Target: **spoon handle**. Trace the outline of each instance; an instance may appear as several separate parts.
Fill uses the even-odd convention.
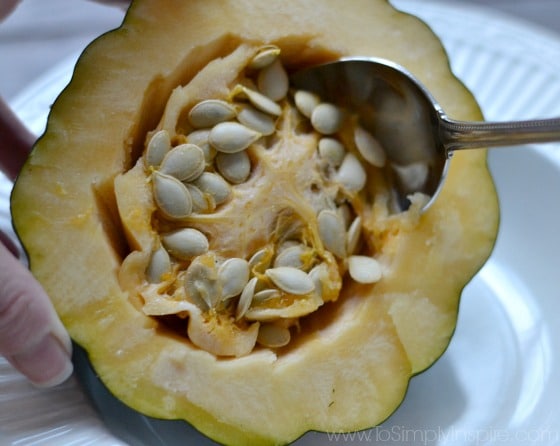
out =
[[[507,122],[468,122],[452,120],[443,115],[440,118],[440,134],[444,146],[449,156],[454,150],[527,144],[560,141],[560,118]]]

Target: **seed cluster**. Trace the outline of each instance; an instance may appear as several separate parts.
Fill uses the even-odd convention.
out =
[[[346,198],[357,194],[366,186],[369,166],[380,169],[386,162],[385,152],[373,136],[352,119],[349,112],[322,100],[316,94],[306,91],[291,91],[287,73],[281,61],[279,47],[268,45],[259,49],[246,67],[247,79],[233,87],[227,100],[211,98],[196,103],[188,112],[188,121],[192,131],[179,142],[164,129],[153,133],[147,142],[144,158],[145,170],[149,178],[158,216],[167,222],[151,255],[146,271],[148,285],[165,291],[169,301],[186,300],[203,312],[225,315],[241,327],[259,324],[255,342],[270,348],[283,347],[291,341],[291,327],[298,325],[298,319],[313,312],[327,301],[336,300],[345,272],[357,283],[371,284],[381,280],[382,268],[373,256],[361,255],[363,219]],[[248,149],[258,141],[275,133],[284,107],[295,109],[317,136],[317,168],[326,184],[336,185],[325,197],[327,205],[316,210],[316,230],[319,242],[312,244],[309,232],[301,222],[275,237],[247,258],[224,257],[210,249],[211,243],[204,231],[188,226],[189,216],[217,212],[233,198],[232,189],[250,179],[254,163]],[[153,306],[143,309],[149,315],[176,314],[184,318],[185,307],[165,305],[155,310]],[[349,129],[352,135],[351,148],[340,136]],[[211,346],[197,345],[211,351]]]

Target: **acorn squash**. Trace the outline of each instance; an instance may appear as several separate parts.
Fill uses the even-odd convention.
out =
[[[157,418],[186,420],[207,436],[225,444],[285,444],[312,430],[335,432],[361,430],[386,420],[404,398],[409,378],[430,366],[447,347],[455,327],[461,290],[490,255],[498,228],[498,203],[483,150],[456,153],[440,196],[426,211],[420,210],[427,197],[415,194],[407,211],[392,204],[390,167],[382,151],[359,141],[376,139],[357,123],[351,110],[343,110],[289,84],[289,72],[343,56],[374,56],[397,61],[420,78],[451,116],[460,119],[482,118],[473,97],[451,73],[442,44],[422,21],[397,11],[385,0],[312,1],[134,0],[121,27],[96,39],[81,55],[70,83],[53,105],[45,134],[39,140],[18,178],[12,197],[13,222],[29,256],[32,271],[45,288],[73,339],[86,350],[98,376],[116,397],[138,411]]]

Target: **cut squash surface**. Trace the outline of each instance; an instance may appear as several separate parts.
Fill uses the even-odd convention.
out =
[[[44,286],[73,339],[86,350],[97,374],[115,396],[139,412],[158,418],[185,420],[214,440],[226,444],[287,444],[308,431],[344,432],[369,428],[385,420],[403,400],[410,377],[430,366],[445,351],[455,327],[461,290],[489,257],[496,237],[499,214],[496,194],[483,151],[459,152],[453,158],[444,188],[436,201],[423,213],[424,195],[414,195],[409,210],[400,209],[392,197],[390,159],[361,141],[376,138],[348,111],[289,85],[289,74],[303,67],[345,56],[373,56],[397,61],[424,82],[449,115],[459,119],[482,119],[475,100],[451,72],[442,44],[422,21],[397,11],[385,0],[309,1],[134,0],[121,27],[96,39],[80,56],[72,80],[52,108],[45,134],[39,139],[15,186],[11,203],[15,227],[28,254],[33,273]]]

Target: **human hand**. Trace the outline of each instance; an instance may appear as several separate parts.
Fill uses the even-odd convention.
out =
[[[0,353],[33,383],[40,387],[48,387],[62,383],[71,375],[73,368],[71,360],[71,340],[59,319],[46,293],[32,275],[18,259],[18,252],[8,237],[0,232]],[[34,142],[35,138],[17,118],[0,97],[0,169],[11,181],[15,180],[29,153]],[[0,22],[18,5],[20,0],[0,0]],[[99,0],[99,2],[119,6],[127,6],[129,2],[124,0]]]
[[[8,249],[4,244],[0,242],[0,351],[12,365],[27,377],[31,382],[40,387],[48,387],[62,383],[71,375],[73,368],[71,360],[71,341],[45,292],[31,274]]]

